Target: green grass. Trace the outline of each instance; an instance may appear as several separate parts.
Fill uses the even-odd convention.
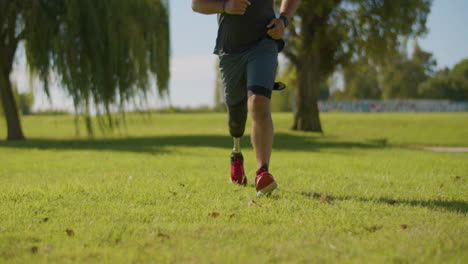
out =
[[[165,262],[214,263],[325,263],[330,262],[365,263],[466,263],[468,259],[468,153],[441,153],[410,149],[406,145],[468,146],[468,114],[345,114],[332,113],[322,115],[325,135],[289,131],[291,114],[274,114],[276,135],[271,170],[279,182],[280,188],[272,197],[256,198],[253,186],[237,187],[228,183],[228,158],[232,142],[227,135],[225,114],[171,114],[147,116],[129,116],[127,126],[109,135],[98,134],[94,140],[87,140],[82,129],[82,137],[76,137],[72,116],[36,116],[22,118],[28,140],[24,142],[0,142],[0,263],[70,263],[156,263]],[[253,183],[254,155],[246,137],[243,142],[248,178]],[[5,138],[4,123],[0,123],[0,137]],[[218,217],[209,216],[214,212],[219,213]]]

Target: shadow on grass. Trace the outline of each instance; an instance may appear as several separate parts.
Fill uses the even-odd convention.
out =
[[[318,200],[322,202],[332,203],[334,201],[342,201],[353,200],[363,202],[374,202],[386,204],[390,206],[407,205],[417,207],[425,207],[433,209],[440,208],[464,214],[468,213],[468,203],[464,201],[454,200],[445,201],[441,199],[442,200],[419,200],[403,199],[379,198],[373,199],[361,197],[343,196],[339,196],[327,195],[324,202],[324,195],[319,193],[311,192],[302,192],[301,195],[310,198]]]
[[[45,139],[29,139],[25,141],[8,141],[0,142],[0,148],[17,148],[30,149],[53,150],[94,150],[117,151],[155,154],[160,153],[171,152],[166,147],[210,147],[231,149],[232,141],[229,136],[211,135],[184,135],[182,136],[164,136],[144,137],[88,140],[84,139],[67,139],[63,140]],[[350,142],[338,141],[325,137],[294,135],[281,133],[275,135],[275,141],[274,150],[302,151],[319,151],[322,149],[328,149],[337,148],[341,149],[358,148],[363,149],[382,148],[386,145],[373,142],[362,143],[358,142]],[[244,145],[250,140],[245,136]]]

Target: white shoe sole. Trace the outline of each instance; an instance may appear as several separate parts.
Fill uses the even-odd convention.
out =
[[[257,196],[269,195],[270,194],[278,187],[278,185],[276,181],[273,182],[264,188],[260,190],[257,191]]]
[[[231,179],[230,178],[230,183],[239,185],[244,186],[248,185],[248,179],[247,181],[246,176],[243,176],[243,178],[241,182],[243,182],[245,178],[246,182],[245,184],[240,184],[236,181],[234,181]]]

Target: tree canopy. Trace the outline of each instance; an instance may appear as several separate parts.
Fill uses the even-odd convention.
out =
[[[423,83],[419,86],[419,90],[421,97],[425,98],[438,99],[446,99],[460,101],[468,101],[468,59],[464,59],[454,66],[452,70],[448,69],[444,69],[437,72],[434,76]]]
[[[412,57],[409,58],[405,51],[390,58],[383,68],[381,74],[382,76],[382,99],[417,99],[419,96],[418,86],[429,78],[429,73],[433,72],[433,67],[436,63],[432,57],[432,54],[424,51],[416,43]]]
[[[287,44],[284,54],[297,70],[297,79],[295,121],[292,129],[322,132],[318,111],[317,102],[321,85],[336,69],[360,58],[367,58],[373,60],[377,64],[383,64],[387,58],[397,51],[404,37],[416,37],[426,32],[426,20],[430,10],[431,0],[324,0],[320,1],[302,1],[295,18],[292,23],[287,38]]]
[[[4,71],[3,78],[6,82],[0,88],[6,90],[10,81],[8,77],[16,49],[20,40],[25,42],[27,60],[30,70],[43,81],[45,93],[49,93],[51,76],[55,76],[67,93],[72,97],[77,112],[89,114],[90,105],[94,104],[98,114],[103,113],[110,115],[113,106],[121,110],[126,102],[137,96],[145,96],[155,83],[160,96],[168,92],[170,44],[168,4],[168,0],[140,0],[136,1],[118,0],[10,0],[0,2],[0,17],[1,33],[0,46],[8,59],[1,61]],[[9,126],[15,124],[8,122]]]

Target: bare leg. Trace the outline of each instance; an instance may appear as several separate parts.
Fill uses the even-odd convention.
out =
[[[258,169],[264,167],[268,168],[269,163],[272,150],[273,140],[273,124],[271,116],[270,103],[270,99],[264,96],[260,95],[251,95],[248,100],[248,109],[252,119],[252,125],[251,140],[256,156]]]

